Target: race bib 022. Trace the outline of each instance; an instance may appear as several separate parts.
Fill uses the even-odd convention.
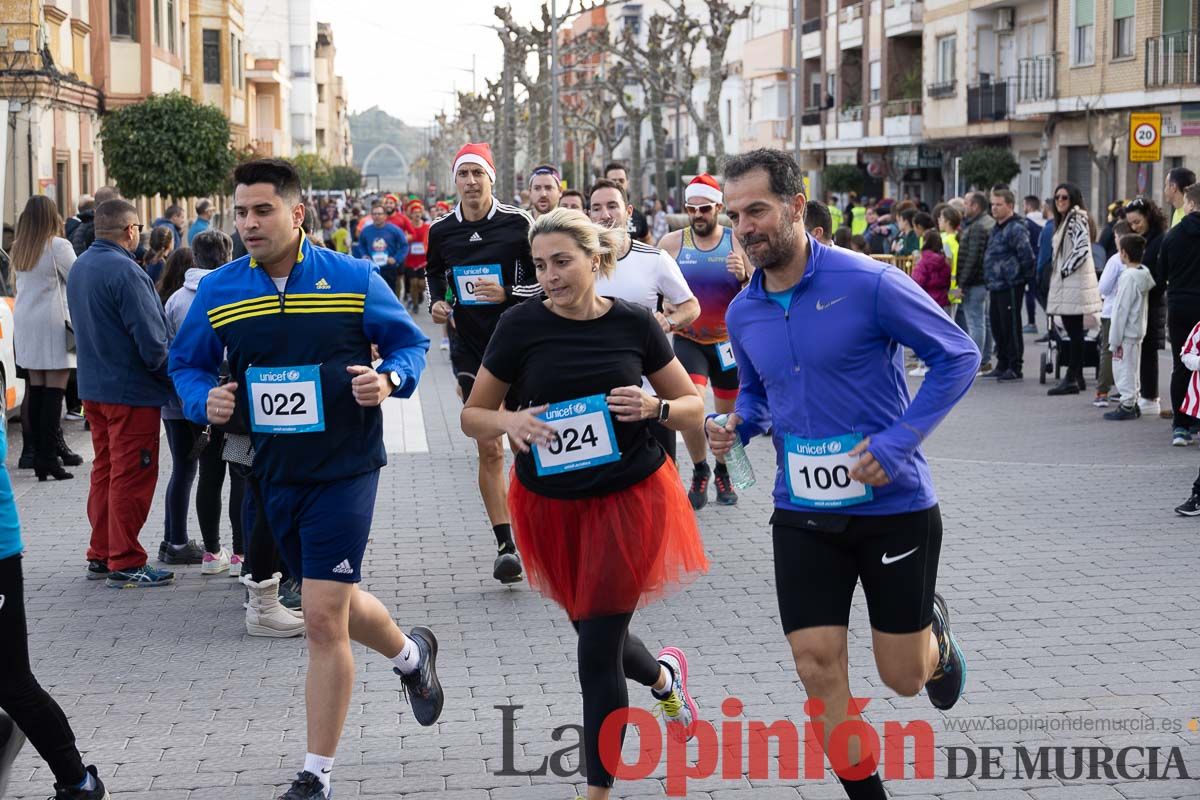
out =
[[[457,266],[453,267],[453,274],[459,302],[465,305],[481,305],[496,304],[481,298],[477,295],[477,287],[483,283],[490,283],[503,286],[503,277],[500,264],[489,264],[487,265]]]
[[[850,471],[860,457],[848,455],[863,438],[862,434],[851,434],[819,440],[804,439],[788,434],[784,436],[786,478],[792,503],[798,506],[825,509],[836,509],[871,501],[873,497],[872,487],[850,478]]]
[[[325,431],[319,365],[285,367],[251,367],[246,370],[246,378],[251,407],[251,430],[258,433],[291,434]]]
[[[583,469],[618,460],[622,457],[617,446],[611,416],[604,395],[597,395],[552,404],[538,417],[555,429],[557,436],[550,444],[533,446],[537,475],[544,476]]]

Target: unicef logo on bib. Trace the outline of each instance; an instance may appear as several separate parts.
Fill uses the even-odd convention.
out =
[[[827,449],[830,454],[836,454],[840,452],[842,448],[841,442],[837,440],[833,440],[828,443]]]
[[[294,382],[300,380],[300,374],[299,370],[292,369],[287,371],[287,380],[290,382]]]
[[[604,395],[594,395],[583,398],[551,404],[539,417],[556,429],[556,439],[547,445],[534,445],[533,452],[537,474],[543,476],[583,469],[621,459],[621,454],[617,446],[610,412]]]
[[[584,414],[588,409],[588,405],[583,402],[576,402],[572,408],[573,412],[577,415]]]

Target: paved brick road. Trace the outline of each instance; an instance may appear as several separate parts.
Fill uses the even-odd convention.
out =
[[[1200,774],[1200,733],[945,731],[942,722],[1000,715],[1045,720],[1189,720],[1200,715],[1199,521],[1176,518],[1169,510],[1185,497],[1200,460],[1196,448],[1168,448],[1168,422],[1104,423],[1084,398],[1047,398],[1033,379],[1019,386],[978,385],[927,446],[947,522],[939,586],[948,599],[971,665],[967,694],[949,716],[935,712],[924,698],[894,699],[875,677],[861,593],[854,607],[850,656],[853,689],[869,698],[872,721],[927,719],[937,732],[936,780],[888,783],[894,796],[956,798],[983,792],[996,799],[1196,798],[1200,788],[1192,781],[946,779],[945,746],[1006,746],[1003,762],[1011,775],[1015,745],[1179,746],[1191,775]],[[89,763],[95,762],[118,798],[265,800],[296,771],[305,750],[303,705],[304,641],[270,641],[244,636],[241,589],[228,577],[202,579],[198,567],[183,569],[175,587],[122,593],[82,579],[86,468],[72,482],[36,484],[28,471],[14,474],[27,543],[26,576],[36,673],[67,710]],[[357,647],[358,680],[335,771],[336,795],[471,800],[560,800],[584,788],[557,777],[502,776],[500,703],[519,704],[513,766],[525,771],[565,744],[551,740],[551,728],[580,722],[572,629],[556,608],[525,588],[503,589],[490,579],[492,539],[475,486],[473,449],[457,430],[457,406],[444,354],[435,351],[420,393],[429,453],[395,455],[384,474],[365,582],[405,624],[428,623],[441,637],[441,676],[449,691],[441,723],[427,731],[413,722],[387,662]],[[768,492],[756,487],[733,509],[707,508],[700,514],[714,569],[690,589],[637,615],[635,627],[651,646],[678,642],[691,655],[693,691],[710,718],[728,694],[744,700],[746,720],[800,719],[802,698],[777,622],[768,531]],[[711,800],[842,797],[836,783],[749,779],[693,781],[687,794]],[[45,798],[53,778],[27,747],[8,793],[13,798]],[[646,780],[620,783],[615,797],[661,797],[664,771]],[[164,476],[142,543],[154,550],[162,525]],[[761,442],[750,449],[761,482],[769,483],[771,455]],[[649,708],[649,694],[631,686],[632,702]],[[72,441],[87,447],[78,423],[69,423]],[[14,430],[12,466],[20,436]]]

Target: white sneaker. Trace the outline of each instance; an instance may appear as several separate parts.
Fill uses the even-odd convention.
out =
[[[244,557],[236,554],[230,555],[229,573],[230,577],[239,578],[242,573],[242,569],[244,562]]]
[[[1139,399],[1138,404],[1143,416],[1157,416],[1160,412],[1160,400],[1156,399],[1153,400]]]
[[[231,566],[231,560],[229,555],[223,547],[218,553],[205,552],[201,567],[201,575],[217,575],[230,570]]]

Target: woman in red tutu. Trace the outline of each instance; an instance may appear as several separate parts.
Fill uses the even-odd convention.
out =
[[[608,797],[614,778],[600,758],[598,736],[608,714],[628,707],[627,677],[651,688],[671,735],[689,739],[698,710],[687,691],[687,660],[677,647],[663,647],[656,659],[628,629],[634,610],[706,570],[708,566],[695,518],[675,468],[649,430],[653,418],[678,431],[701,426],[704,404],[655,319],[644,308],[595,294],[595,279],[614,270],[616,234],[597,226],[576,210],[560,209],[538,218],[529,236],[538,280],[548,299],[527,301],[502,315],[462,415],[462,430],[480,441],[507,434],[518,448],[508,500],[518,544],[531,585],[563,606],[578,633],[578,659],[584,710],[584,751],[590,800]],[[659,396],[651,396],[639,387],[644,374]]]

